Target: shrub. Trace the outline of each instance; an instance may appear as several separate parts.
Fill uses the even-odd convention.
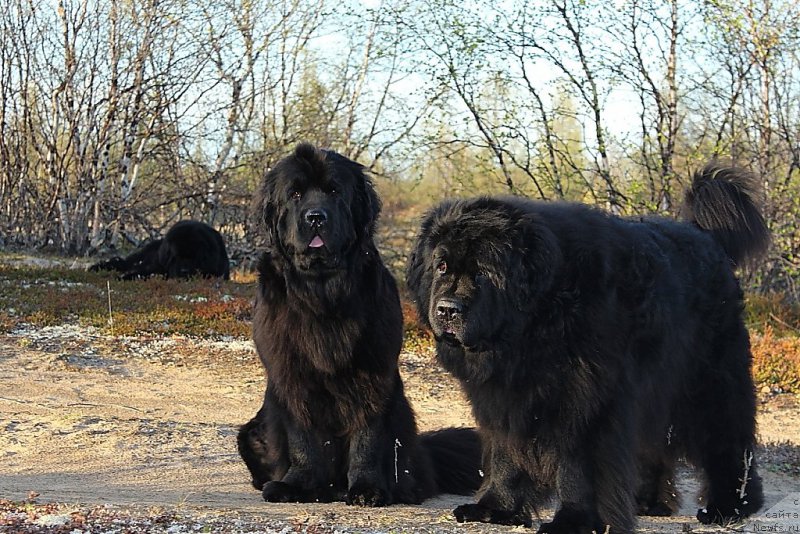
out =
[[[401,299],[401,305],[404,321],[404,350],[409,352],[420,353],[425,353],[433,350],[433,336],[429,329],[423,324],[418,315],[415,305],[404,295]]]
[[[757,334],[752,337],[753,366],[752,371],[754,379],[757,385],[764,386],[784,392],[800,393],[800,337],[776,337],[772,328],[767,326],[763,334]]]
[[[753,331],[763,333],[767,327],[771,328],[777,336],[791,335],[796,336],[800,334],[800,304],[792,302],[780,293],[769,293],[767,294],[748,294],[745,301],[745,312],[747,327]]]

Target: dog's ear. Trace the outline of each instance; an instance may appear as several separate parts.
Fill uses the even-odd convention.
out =
[[[366,171],[365,167],[357,163],[350,160],[345,160],[349,170],[355,178],[356,187],[353,202],[354,210],[353,214],[357,230],[360,233],[359,238],[368,243],[374,235],[377,221],[382,208],[382,203],[376,192],[372,181]]]
[[[563,254],[554,233],[539,218],[535,213],[527,213],[518,218],[513,227],[517,234],[510,236],[513,244],[513,250],[509,263],[509,276],[513,281],[520,306],[525,309],[536,305],[538,297],[552,287],[558,272],[563,267]]]
[[[428,312],[433,276],[430,263],[429,239],[431,230],[431,226],[436,215],[434,210],[430,210],[423,218],[420,230],[413,245],[407,264],[406,273],[406,284],[416,307],[418,315],[425,325],[430,327]]]
[[[251,205],[251,210],[257,226],[261,232],[265,235],[267,248],[272,248],[276,235],[277,211],[274,199],[274,184],[276,180],[276,176],[280,169],[276,167],[267,171],[254,195]]]

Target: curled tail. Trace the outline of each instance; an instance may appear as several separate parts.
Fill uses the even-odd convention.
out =
[[[479,435],[473,428],[446,428],[441,430],[423,433],[420,437],[422,446],[427,452],[431,460],[438,492],[465,495],[469,495],[477,491],[483,480],[481,468],[482,450]]]
[[[755,178],[749,173],[741,169],[722,166],[713,162],[694,174],[691,186],[686,192],[681,214],[681,218],[710,233],[723,248],[736,267],[755,260],[766,253],[770,240],[769,230],[762,215],[757,197],[759,188]]]

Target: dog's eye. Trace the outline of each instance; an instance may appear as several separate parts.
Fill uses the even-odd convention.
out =
[[[290,198],[294,200],[298,200],[302,198],[302,194],[301,192],[297,190],[294,190],[289,193]]]
[[[330,195],[338,195],[339,193],[339,191],[335,188],[331,188],[329,192]]]
[[[442,260],[437,263],[436,268],[437,272],[442,275],[446,273],[447,271],[447,265],[446,261]]]

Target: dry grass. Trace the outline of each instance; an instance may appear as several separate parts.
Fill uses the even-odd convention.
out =
[[[413,302],[402,296],[401,304],[404,320],[404,350],[407,352],[412,352],[416,354],[432,354],[434,350],[434,342],[432,333],[420,320]]]
[[[164,334],[183,334],[204,337],[223,336],[248,337],[250,333],[251,303],[255,283],[247,282],[195,279],[186,281],[157,278],[137,281],[119,281],[107,273],[90,273],[73,269],[57,268],[18,267],[0,263],[0,331],[7,332],[24,323],[40,326],[56,325],[71,322],[93,326],[118,335],[126,335],[141,332],[154,332]],[[111,290],[111,314],[113,325],[109,322],[109,283]]]
[[[747,296],[745,309],[747,326],[750,330],[762,333],[769,327],[776,336],[800,336],[800,304],[791,301],[780,293],[771,293],[769,294],[751,294]]]

